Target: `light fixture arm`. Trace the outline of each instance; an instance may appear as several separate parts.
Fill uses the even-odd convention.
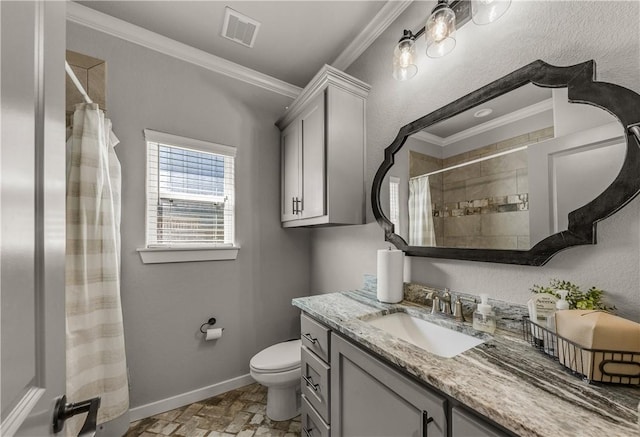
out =
[[[414,34],[411,30],[404,29],[403,33],[403,37],[398,41],[400,42],[407,39],[417,39],[425,33],[426,29],[424,26]]]

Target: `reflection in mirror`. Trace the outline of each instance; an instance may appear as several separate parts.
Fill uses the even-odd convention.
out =
[[[605,190],[620,172],[626,154],[626,141],[622,125],[606,111],[587,105],[569,103],[566,88],[550,89],[529,84],[433,125],[409,137],[402,148],[395,156],[395,163],[385,177],[381,192],[383,211],[394,225],[394,231],[411,246],[463,248],[527,250],[550,235],[568,229],[568,213],[587,204]]]

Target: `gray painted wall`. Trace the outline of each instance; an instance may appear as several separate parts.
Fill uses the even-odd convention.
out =
[[[424,41],[418,42],[419,72],[410,82],[395,82],[391,76],[391,53],[404,28],[416,30],[422,26],[431,2],[417,2],[408,8],[346,72],[372,85],[367,104],[367,185],[370,190],[372,178],[383,158],[383,151],[394,139],[400,127],[536,59],[541,59],[555,65],[569,65],[591,59],[596,61],[599,80],[614,82],[640,93],[640,31],[637,26],[640,6],[637,2],[519,2],[512,2],[510,10],[497,22],[487,26],[479,26],[469,23],[457,32],[457,46],[452,53],[441,59],[429,59],[424,56]],[[486,292],[497,298],[523,303],[531,296],[529,289],[533,284],[545,284],[552,278],[566,279],[585,286],[595,285],[605,289],[621,315],[640,321],[640,199],[635,199],[616,214],[598,224],[598,245],[568,249],[558,254],[544,267],[531,267],[421,258],[412,258],[413,281],[469,293]],[[369,225],[313,230],[311,262],[311,289],[315,294],[360,287],[363,273],[376,273],[376,249],[386,247],[381,229],[373,220],[369,206]]]
[[[249,373],[249,359],[261,349],[276,342],[299,336],[298,312],[290,304],[292,298],[308,293],[309,269],[309,236],[306,230],[283,230],[280,226],[279,199],[279,132],[274,123],[288,101],[273,94],[95,31],[69,23],[67,36],[69,49],[105,60],[107,64],[107,108],[121,143],[116,147],[123,171],[122,260],[122,296],[127,355],[131,378],[131,407],[137,407]],[[236,261],[142,265],[136,249],[144,246],[145,157],[144,128],[235,146],[238,150],[236,162],[237,187],[236,234],[241,248]],[[204,342],[198,329],[211,315],[218,319],[217,327],[225,327],[224,336],[216,342]]]

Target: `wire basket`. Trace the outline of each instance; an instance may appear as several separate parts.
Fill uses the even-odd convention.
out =
[[[587,349],[533,322],[526,315],[523,319],[523,336],[533,346],[559,362],[577,376],[581,377],[588,382],[597,382],[630,385],[640,385],[640,352],[593,349]]]

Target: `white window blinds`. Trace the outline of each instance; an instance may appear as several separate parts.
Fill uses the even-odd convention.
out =
[[[232,246],[234,242],[234,207],[235,203],[234,180],[234,170],[235,148],[148,130],[144,130],[147,144],[147,224],[146,241],[147,247],[221,246]]]

